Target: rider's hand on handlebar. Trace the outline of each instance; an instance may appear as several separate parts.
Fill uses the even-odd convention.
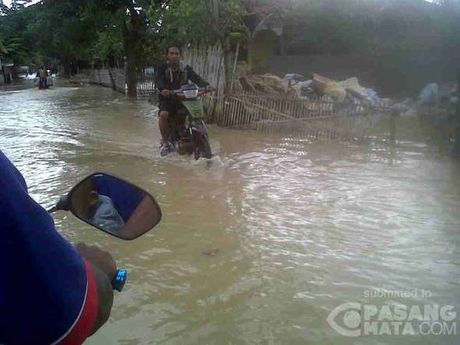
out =
[[[169,90],[166,89],[162,90],[160,94],[165,97],[168,97],[172,95],[172,92]]]
[[[96,246],[89,246],[84,243],[79,243],[75,246],[80,255],[87,260],[92,264],[97,266],[100,269],[107,275],[110,281],[115,276],[117,269],[116,264],[114,260],[109,252],[104,251]]]

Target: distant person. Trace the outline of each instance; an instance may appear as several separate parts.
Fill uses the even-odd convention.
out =
[[[39,70],[37,74],[37,77],[39,77],[39,89],[47,89],[48,87],[48,83],[47,79],[48,77],[48,73],[44,66],[42,66]]]

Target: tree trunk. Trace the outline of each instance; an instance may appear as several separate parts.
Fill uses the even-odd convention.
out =
[[[136,62],[135,50],[132,44],[128,42],[126,52],[127,59],[126,63],[127,63],[126,73],[127,93],[128,97],[135,98],[137,97],[137,76],[136,65],[135,60]]]
[[[130,31],[127,27],[126,22],[123,22],[122,29],[122,34],[126,59],[126,66],[125,73],[127,88],[127,93],[128,97],[133,98],[137,98],[137,82],[136,59],[136,36],[134,32],[134,27]]]
[[[70,62],[68,58],[65,58],[64,63],[64,77],[69,78],[70,78],[71,74],[71,67]]]

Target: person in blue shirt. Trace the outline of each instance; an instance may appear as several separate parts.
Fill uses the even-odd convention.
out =
[[[94,224],[104,229],[112,232],[116,232],[122,229],[124,222],[115,207],[111,198],[105,195],[99,194],[94,190],[94,193],[91,210],[90,209],[89,221]]]
[[[124,221],[117,209],[112,199],[108,196],[101,193],[94,180],[95,178],[85,179],[85,180],[79,184],[72,194],[72,202],[73,208],[77,216],[91,224],[110,232],[118,232],[124,225]]]
[[[66,240],[56,231],[53,220],[46,210],[44,209],[29,196],[25,180],[0,149],[0,262],[2,266],[0,278],[0,344],[14,345],[41,344],[80,344],[103,325],[109,317],[113,301],[112,279],[115,275],[116,265],[110,254],[96,247],[79,244],[75,247]]]

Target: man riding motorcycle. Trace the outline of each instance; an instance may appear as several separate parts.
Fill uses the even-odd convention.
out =
[[[179,99],[171,91],[180,89],[182,85],[186,84],[190,81],[196,84],[200,87],[205,87],[210,89],[209,84],[200,77],[189,65],[183,66],[180,61],[181,57],[181,49],[176,45],[170,45],[166,50],[166,56],[167,62],[157,69],[155,78],[156,86],[159,91],[159,127],[162,138],[160,150],[161,157],[167,155],[173,151],[173,145],[169,142],[170,132],[171,130],[169,121],[173,119],[177,121],[178,125],[185,129],[185,122],[187,111],[184,107]]]
[[[116,273],[116,265],[111,255],[95,247],[78,244],[76,249],[56,231],[53,220],[47,212],[29,196],[24,178],[0,149],[0,261],[2,265],[2,273],[0,277],[0,344],[16,345],[39,344],[81,344],[107,321],[112,307],[113,293],[111,282]]]

